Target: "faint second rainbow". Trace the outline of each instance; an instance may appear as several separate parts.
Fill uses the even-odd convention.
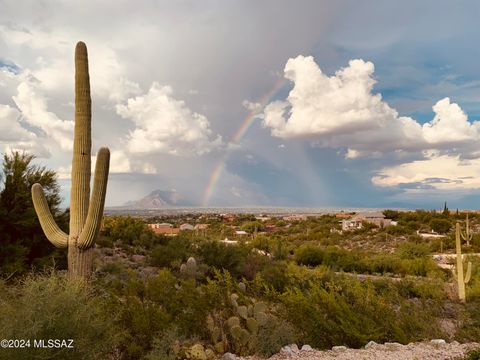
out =
[[[213,169],[209,177],[209,180],[203,194],[202,203],[204,207],[208,206],[209,200],[222,173],[229,154],[229,150],[231,146],[236,144],[241,140],[253,123],[259,113],[284,85],[287,80],[282,77],[273,85],[272,89],[259,99],[258,104],[255,108],[249,112],[228,143],[225,151],[223,155],[219,160]]]

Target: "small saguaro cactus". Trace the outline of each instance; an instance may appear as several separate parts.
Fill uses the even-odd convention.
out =
[[[460,302],[466,302],[465,285],[470,281],[471,275],[471,266],[472,268],[471,262],[468,262],[467,271],[464,278],[463,267],[463,262],[461,249],[460,230],[460,225],[457,221],[456,226],[456,232],[455,236],[456,242],[456,258],[457,264],[455,269],[453,270],[453,274],[457,281],[458,289],[458,294]]]
[[[465,232],[461,232],[461,236],[464,241],[466,241],[466,245],[469,246],[470,246],[470,241],[471,241],[473,237],[473,233],[470,232],[469,221],[468,213],[467,212],[466,219],[466,228]]]
[[[104,206],[108,178],[110,154],[109,149],[104,147],[99,150],[97,155],[92,194],[90,199],[91,157],[91,104],[87,49],[85,43],[78,41],[75,51],[75,119],[72,170],[71,175],[72,183],[71,187],[69,235],[65,234],[57,225],[50,211],[41,184],[33,184],[32,189],[32,195],[34,206],[44,233],[50,242],[58,248],[68,248],[68,270],[70,276],[88,278],[92,272],[93,264],[93,245],[100,229]]]

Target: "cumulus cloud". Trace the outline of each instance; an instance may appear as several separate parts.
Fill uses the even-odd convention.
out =
[[[62,150],[69,151],[73,149],[73,129],[74,125],[73,121],[61,120],[52,112],[48,111],[46,98],[39,90],[36,82],[27,75],[23,81],[17,86],[17,95],[12,97],[21,113],[23,119],[31,125],[41,129],[47,136],[55,141],[59,145]]]
[[[403,164],[396,166],[386,167],[379,171],[372,179],[373,184],[383,187],[390,187],[394,186],[403,188],[408,190],[419,189],[448,190],[475,189],[480,188],[480,159],[466,160],[462,160],[459,155],[454,156],[450,155],[441,155],[437,153],[435,154],[428,154],[426,158]]]
[[[381,98],[381,94],[372,93],[375,82],[373,63],[358,59],[350,61],[347,67],[339,70],[333,75],[329,76],[323,73],[312,57],[299,56],[288,60],[284,70],[285,77],[295,84],[286,99],[269,103],[264,110],[263,126],[271,129],[272,135],[280,138],[307,137],[313,140],[314,144],[322,147],[347,148],[345,157],[350,159],[382,152],[390,152],[399,150],[416,152],[428,149],[434,149],[460,152],[466,157],[473,149],[472,145],[480,139],[479,122],[470,123],[466,115],[458,105],[445,98],[437,102],[432,108],[435,114],[433,120],[423,125],[409,117],[401,116]]]
[[[155,81],[146,94],[133,98],[129,98],[126,104],[119,104],[116,108],[118,114],[124,118],[131,120],[137,127],[129,133],[127,147],[132,154],[145,154],[160,153],[176,155],[204,154],[221,145],[221,136],[213,138],[208,119],[203,115],[194,112],[187,107],[184,101],[173,98],[171,86],[162,86]]]

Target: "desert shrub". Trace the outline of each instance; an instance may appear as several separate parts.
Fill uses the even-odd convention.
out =
[[[244,269],[246,259],[250,252],[248,248],[242,245],[236,246],[226,245],[216,241],[208,241],[200,245],[197,251],[204,263],[212,268],[208,273],[210,276],[213,275],[213,269],[223,270],[227,270],[233,277],[237,278],[241,276]]]
[[[114,242],[111,238],[104,236],[99,236],[97,240],[96,239],[96,243],[99,247],[112,248],[114,247]]]
[[[298,248],[295,253],[295,260],[298,264],[302,265],[311,266],[317,266],[323,263],[324,255],[324,251],[320,247],[312,245],[303,245]]]
[[[279,292],[283,292],[288,283],[288,278],[285,272],[286,262],[282,261],[273,261],[266,265],[260,273],[261,276],[264,281],[265,285],[269,286]]]
[[[420,340],[425,337],[442,336],[441,332],[435,319],[438,313],[434,306],[435,302],[419,298],[408,300],[402,298],[396,285],[388,281],[379,282],[361,281],[348,277],[335,277],[328,281],[326,276],[323,281],[312,283],[309,289],[301,290],[294,287],[289,289],[279,296],[279,300],[284,304],[287,314],[287,320],[292,323],[299,334],[301,342],[307,343],[320,348],[328,348],[334,345],[344,344],[353,347],[360,347],[370,340],[379,342],[392,341],[398,341],[404,343]]]
[[[431,220],[430,225],[431,229],[439,233],[440,233],[444,234],[448,232],[452,226],[451,222],[449,220],[436,218]]]
[[[146,242],[148,238],[151,242],[156,236],[143,220],[138,219],[128,216],[113,216],[109,217],[105,217],[103,223],[102,230],[102,234],[114,240],[120,240],[125,243],[131,245],[143,235],[142,241]]]
[[[174,327],[169,330],[157,335],[153,340],[152,345],[152,349],[145,355],[144,360],[177,360],[181,352],[181,343],[184,339],[178,332],[176,328]]]
[[[0,332],[3,338],[18,339],[31,339],[31,348],[6,349],[0,351],[0,359],[66,359],[90,359],[107,358],[115,352],[120,340],[121,330],[115,326],[116,315],[110,310],[104,297],[97,293],[91,285],[80,280],[69,279],[53,274],[49,276],[28,276],[15,286],[4,287],[0,295],[0,301],[2,312],[0,319]],[[33,339],[74,339],[73,348],[33,348]]]
[[[178,262],[182,262],[186,261],[188,257],[192,255],[191,244],[189,240],[181,238],[175,239],[171,238],[165,245],[157,245],[151,250],[150,257],[150,261],[151,265],[161,267],[168,267],[172,266],[172,263]]]
[[[270,318],[266,325],[259,328],[258,332],[255,337],[254,348],[256,354],[268,357],[280,351],[283,346],[297,342],[297,336],[294,328],[291,324],[284,320],[276,317],[270,317]]]
[[[464,360],[480,360],[480,349],[473,349],[475,350],[471,350],[468,352],[467,353],[463,359]]]
[[[429,253],[429,244],[424,242],[420,243],[409,242],[401,244],[398,248],[397,251],[400,257],[404,259],[412,259],[426,257]]]

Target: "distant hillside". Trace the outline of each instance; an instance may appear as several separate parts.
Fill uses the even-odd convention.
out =
[[[189,206],[193,205],[188,201],[180,196],[176,190],[155,190],[143,198],[135,201],[130,201],[124,204],[121,208],[138,209],[157,209],[170,207]]]

